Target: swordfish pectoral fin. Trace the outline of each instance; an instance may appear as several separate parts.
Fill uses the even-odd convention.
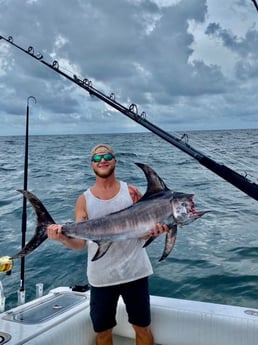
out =
[[[98,246],[98,248],[94,256],[91,261],[95,261],[99,259],[103,256],[104,256],[106,252],[107,252],[110,247],[112,243],[113,242],[101,241],[94,241]]]
[[[155,236],[151,236],[153,237],[148,238],[144,244],[143,247],[144,249],[146,247],[154,241],[157,237]]]
[[[37,225],[33,236],[26,245],[22,248],[20,252],[19,252],[11,258],[15,259],[23,257],[29,254],[42,244],[48,237],[46,231],[48,225],[56,223],[54,221],[41,201],[32,193],[26,190],[18,190],[18,192],[22,193],[30,202],[35,212],[37,220]]]
[[[164,260],[171,252],[174,246],[176,241],[177,229],[177,225],[171,225],[171,227],[168,223],[169,229],[166,235],[165,246],[163,253],[159,260],[160,261]]]

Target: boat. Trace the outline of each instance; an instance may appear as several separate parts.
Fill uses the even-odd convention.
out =
[[[151,295],[151,306],[152,322],[151,327],[156,345],[257,345],[258,333],[258,309],[253,309],[241,307],[171,298]],[[74,345],[95,345],[95,335],[92,325],[89,312],[90,290],[80,292],[68,287],[59,287],[51,290],[45,295],[6,311],[0,314],[0,344],[15,345]],[[135,335],[133,329],[127,320],[127,315],[123,301],[120,299],[118,304],[117,319],[117,324],[113,331],[114,345],[135,345]]]

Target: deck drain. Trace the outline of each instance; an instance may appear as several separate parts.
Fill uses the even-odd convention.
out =
[[[54,306],[53,304],[53,309],[58,310],[63,308],[63,306],[59,304],[55,304]]]

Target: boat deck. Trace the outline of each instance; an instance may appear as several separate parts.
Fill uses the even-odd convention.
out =
[[[123,337],[116,335],[114,335],[113,340],[113,345],[135,345],[135,340],[133,339]]]

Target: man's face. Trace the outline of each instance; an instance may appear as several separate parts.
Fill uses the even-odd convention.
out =
[[[116,164],[116,160],[115,158],[106,147],[98,147],[93,157],[92,158],[91,165],[94,172],[97,176],[104,178],[111,176],[114,172]]]

